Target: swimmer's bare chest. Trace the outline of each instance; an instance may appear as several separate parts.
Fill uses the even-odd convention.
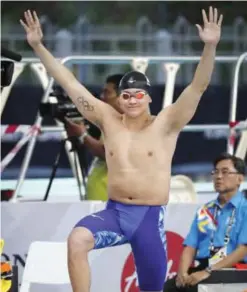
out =
[[[108,190],[110,198],[127,203],[155,205],[167,204],[170,184],[171,163],[176,144],[176,135],[171,135],[165,134],[164,128],[160,127],[154,120],[150,125],[140,131],[130,131],[119,122],[110,125],[105,131],[104,139],[107,163],[108,167]]]

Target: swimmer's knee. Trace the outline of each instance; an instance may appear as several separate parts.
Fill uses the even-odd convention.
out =
[[[69,254],[77,254],[78,252],[82,253],[86,253],[93,249],[94,245],[94,238],[92,233],[87,228],[81,227],[77,227],[73,229],[68,238],[68,250]]]

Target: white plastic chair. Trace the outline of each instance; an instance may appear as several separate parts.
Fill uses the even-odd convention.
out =
[[[197,201],[197,194],[192,180],[188,177],[184,175],[176,175],[171,178],[170,190],[169,199],[169,203],[196,203]]]
[[[58,242],[36,241],[30,245],[24,270],[20,292],[29,292],[31,283],[42,284],[54,284],[61,285],[70,284],[70,282],[67,265],[67,242]],[[88,257],[89,265],[92,265],[95,260],[104,252],[104,248],[99,250],[94,250],[90,252]]]
[[[37,241],[32,243],[29,249],[23,276],[20,292],[29,292],[31,283],[48,284],[69,284],[70,282],[67,266],[67,242],[41,242]]]

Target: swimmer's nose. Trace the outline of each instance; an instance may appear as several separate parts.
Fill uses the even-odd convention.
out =
[[[136,98],[132,96],[129,98],[129,103],[132,104],[136,104]]]

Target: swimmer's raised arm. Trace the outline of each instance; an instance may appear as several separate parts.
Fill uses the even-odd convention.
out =
[[[202,13],[204,25],[203,29],[200,25],[196,25],[198,29],[201,40],[205,43],[203,52],[200,61],[198,65],[193,79],[190,85],[183,91],[179,97],[176,102],[167,108],[167,112],[166,117],[168,113],[171,128],[172,130],[179,131],[191,120],[194,115],[202,95],[209,85],[214,67],[215,58],[216,50],[217,45],[220,39],[221,31],[221,26],[223,18],[222,14],[218,19],[218,10],[211,7],[209,9],[209,18],[207,17],[206,12],[202,9]]]
[[[102,124],[103,115],[113,111],[110,106],[94,97],[75,77],[68,69],[57,60],[53,56],[42,44],[42,39],[43,35],[38,17],[37,16],[36,12],[30,13],[32,12],[28,11],[24,13],[25,23],[22,19],[20,21],[26,32],[27,36],[27,40],[29,44],[33,49],[45,67],[48,73],[61,85],[83,116],[90,121],[98,126]]]

